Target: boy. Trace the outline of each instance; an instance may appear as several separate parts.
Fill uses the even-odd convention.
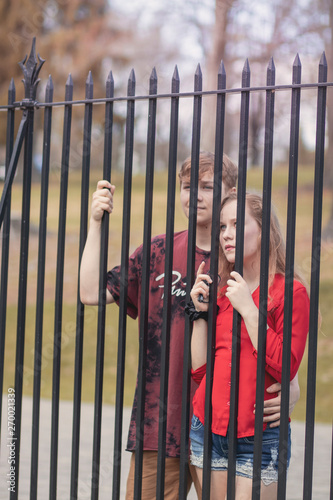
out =
[[[155,498],[156,482],[159,414],[160,376],[160,359],[164,282],[164,266],[165,234],[152,238],[149,295],[149,304],[147,342],[147,361],[145,399],[144,442],[142,488],[142,500],[150,500]],[[185,324],[184,311],[186,299],[186,283],[188,234],[186,230],[174,234],[172,305],[170,336],[169,381],[168,399],[165,479],[165,499],[178,499],[179,483],[180,427],[184,334]],[[98,182],[97,189],[93,196],[89,231],[81,262],[80,277],[80,292],[82,303],[97,306],[99,294],[99,268],[101,220],[105,210],[112,214],[115,186],[104,180]],[[195,271],[202,261],[206,262],[205,271],[209,270],[214,178],[214,154],[201,151],[199,159],[199,171],[196,236],[196,254]],[[129,258],[127,314],[136,319],[140,312],[142,245]],[[126,499],[132,499],[134,487],[136,417],[137,403],[135,394],[127,446],[127,450],[132,451],[131,465],[127,483]],[[187,158],[184,162],[179,173],[180,185],[180,197],[182,208],[188,218],[189,211],[191,160]],[[237,166],[224,154],[222,176],[222,197],[236,188],[237,178]],[[120,289],[120,265],[108,272],[106,299],[107,303],[118,302]],[[270,407],[265,410],[269,415],[265,417],[266,421],[273,421],[279,418],[279,397],[269,401]],[[193,480],[199,497],[201,497],[194,468],[190,466],[190,476],[188,480],[188,491]],[[273,386],[271,392],[277,392],[277,388]]]

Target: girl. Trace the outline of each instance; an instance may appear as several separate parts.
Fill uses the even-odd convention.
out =
[[[212,399],[212,448],[211,499],[225,499],[227,483],[228,451],[228,431],[230,407],[231,359],[233,307],[241,314],[241,335],[236,473],[236,499],[251,499],[252,488],[256,382],[259,310],[260,251],[262,218],[262,198],[255,194],[247,194],[245,212],[243,276],[234,271],[236,240],[237,197],[234,193],[222,200],[221,211],[220,254],[220,282],[218,296],[218,311],[216,327],[216,344]],[[193,416],[191,428],[191,461],[198,469],[199,478],[202,482],[203,452],[203,435],[207,341],[207,317],[210,276],[203,273],[204,263],[199,266],[196,280],[191,292],[191,298],[195,307],[191,349],[192,355],[192,376],[199,385],[193,400]],[[276,381],[281,382],[282,370],[283,324],[285,276],[285,250],[277,217],[272,213],[271,220],[269,262],[269,282],[266,351],[265,400],[275,396],[266,392],[267,387]],[[296,274],[293,285],[293,304],[291,362],[291,380],[296,375],[305,347],[309,321],[309,298],[306,288]],[[273,500],[277,496],[279,428],[263,424],[263,439],[261,477],[261,498]],[[290,441],[288,463],[290,458]]]

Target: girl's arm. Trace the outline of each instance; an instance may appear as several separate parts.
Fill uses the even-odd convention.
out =
[[[191,351],[192,369],[195,371],[206,363],[207,355],[207,334],[208,328],[206,319],[199,318],[193,322],[193,326],[191,342]],[[209,275],[202,274],[206,262],[202,262],[198,269],[196,280],[190,293],[194,306],[197,311],[208,311],[209,291],[209,285],[212,281]],[[202,295],[204,302],[198,300],[200,295]]]
[[[191,352],[192,370],[195,371],[206,363],[207,357],[207,332],[208,328],[207,325],[207,321],[203,319],[197,319],[193,324],[193,328],[191,342]]]
[[[297,372],[304,352],[309,324],[309,298],[307,293],[305,287],[297,282],[294,282],[292,325],[291,362],[290,376],[292,380]],[[254,348],[254,354],[256,353],[258,344],[258,329],[259,311],[252,298],[248,285],[239,273],[231,272],[232,279],[228,280],[228,286],[226,294],[234,308],[240,313],[243,319],[250,339]],[[274,311],[274,330],[267,326],[266,355],[266,371],[270,373],[277,381],[281,382],[282,371],[283,334],[284,312],[283,298]]]

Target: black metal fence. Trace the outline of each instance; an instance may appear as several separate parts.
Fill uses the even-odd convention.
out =
[[[39,456],[40,410],[46,249],[52,115],[55,106],[64,108],[55,293],[49,497],[57,499],[58,448],[64,271],[68,185],[70,162],[72,110],[75,104],[84,104],[84,112],[79,251],[80,262],[87,234],[93,108],[97,103],[105,106],[104,155],[103,178],[111,181],[113,113],[114,102],[123,101],[127,104],[125,142],[123,215],[121,261],[123,287],[120,292],[118,353],[113,462],[112,499],[120,498],[124,382],[125,366],[127,281],[130,229],[135,111],[136,101],[147,101],[149,109],[147,141],[143,250],[143,278],[148,281],[149,273],[157,102],[168,99],[171,104],[168,169],[165,281],[161,362],[161,390],[158,462],[157,498],[164,498],[164,480],[166,420],[163,410],[167,403],[173,245],[179,106],[181,99],[193,98],[191,154],[192,162],[191,191],[187,264],[187,295],[191,289],[195,271],[196,213],[200,143],[202,102],[206,95],[216,95],[215,181],[211,250],[211,272],[216,276],[218,272],[219,208],[224,142],[226,100],[230,94],[240,94],[239,169],[238,198],[240,208],[237,227],[238,237],[242,238],[247,174],[250,97],[253,92],[264,94],[266,102],[264,139],[263,184],[264,207],[262,261],[260,289],[262,305],[267,297],[268,277],[267,261],[272,179],[275,95],[279,90],[288,92],[291,97],[287,231],[286,245],[287,275],[293,275],[294,265],[300,106],[302,88],[314,88],[317,93],[317,113],[311,271],[309,346],[303,499],[312,498],[319,293],[326,102],[326,93],[333,84],[327,82],[327,68],[325,54],[320,61],[318,83],[301,84],[301,61],[296,57],[293,68],[292,85],[276,85],[274,62],[270,61],[267,72],[267,85],[262,87],[250,87],[250,68],[248,62],[244,66],[241,89],[227,89],[223,63],[219,69],[217,91],[203,92],[201,69],[197,67],[193,92],[180,93],[177,68],[173,76],[171,94],[157,94],[157,74],[152,71],[148,96],[135,96],[135,75],[132,70],[129,80],[127,96],[115,97],[112,73],[106,82],[106,98],[93,99],[93,81],[88,77],[85,100],[73,101],[73,82],[69,76],[64,103],[53,102],[53,85],[50,77],[47,85],[44,102],[36,102],[38,76],[44,61],[35,57],[35,40],[29,58],[20,63],[24,74],[25,99],[16,103],[14,83],[9,84],[8,105],[0,107],[7,115],[6,173],[0,205],[0,223],[2,230],[0,319],[0,347],[1,387],[4,388],[5,337],[15,333],[6,331],[9,248],[11,225],[11,190],[22,148],[24,143],[24,155],[15,367],[15,385],[7,392],[8,429],[2,429],[2,439],[8,439],[8,449],[13,461],[2,497],[19,498],[20,460],[24,363],[30,221],[34,118],[36,108],[44,108],[44,125],[38,254],[31,453],[30,470],[30,499],[37,499]],[[67,498],[78,499],[81,406],[85,309],[80,300],[77,286],[77,306],[72,437],[71,483]],[[92,456],[91,499],[99,498],[99,488],[106,305],[104,292],[100,297],[98,312],[94,415]],[[180,460],[180,498],[185,498],[189,440],[190,322],[186,316],[184,353],[181,455]],[[292,286],[288,283],[285,292],[286,297],[280,440],[280,454],[285,457],[288,428],[290,346]],[[232,370],[228,499],[235,496],[235,438],[237,430],[238,362],[238,319],[235,313]],[[264,387],[264,363],[258,363],[256,417],[255,473],[252,498],[260,498],[260,493],[256,487],[261,456]],[[210,461],[211,445],[208,432],[211,421],[210,401],[213,366],[213,356],[207,355],[206,435],[204,461],[203,498],[210,498]],[[138,391],[137,428],[141,427],[144,414],[145,362],[146,338],[140,338]],[[105,291],[109,233],[109,219],[107,213],[103,219],[100,270],[100,289]],[[138,434],[136,446],[135,498],[141,498],[141,478],[143,437]],[[258,360],[264,360],[267,310],[263,306],[260,313]],[[286,464],[281,460],[279,466],[278,499],[286,499]],[[141,302],[141,331],[146,331],[149,296],[144,291]],[[216,312],[214,306],[209,316],[209,353],[213,353]],[[17,133],[14,139],[15,116],[19,110],[23,113]],[[217,297],[217,280],[213,280],[212,301]],[[242,270],[241,251],[236,258],[236,269]],[[147,290],[147,282],[141,289]]]

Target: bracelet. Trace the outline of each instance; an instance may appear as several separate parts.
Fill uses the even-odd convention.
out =
[[[201,318],[207,321],[208,321],[208,311],[198,311],[196,310],[193,302],[192,299],[186,304],[185,309],[185,313],[188,314],[189,318],[191,322],[195,321]]]

